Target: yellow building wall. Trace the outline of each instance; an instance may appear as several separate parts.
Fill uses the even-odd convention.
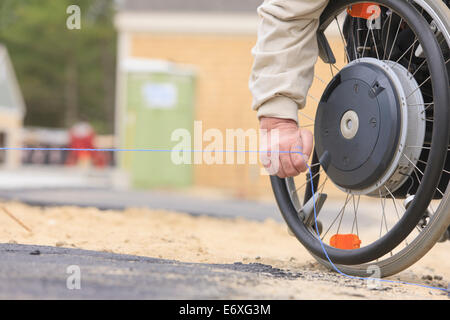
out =
[[[212,128],[218,128],[225,137],[226,129],[259,129],[255,111],[251,110],[251,104],[252,98],[248,88],[248,82],[253,60],[251,50],[256,41],[256,36],[230,35],[168,34],[136,33],[131,36],[130,49],[130,55],[134,58],[144,58],[168,60],[177,63],[193,65],[197,70],[197,84],[195,118],[203,121],[203,131]],[[260,165],[226,165],[203,165],[194,166],[194,180],[196,186],[222,189],[234,196],[246,198],[260,198],[271,197],[269,177],[260,174]],[[330,66],[319,62],[316,68],[316,73],[322,80],[329,80],[331,76]],[[326,84],[316,79],[310,93],[314,97],[319,98]],[[313,118],[317,102],[311,97],[307,106],[303,111],[309,118]],[[300,115],[301,125],[310,126],[313,122],[307,118]],[[342,46],[340,42],[336,40],[333,46]],[[335,51],[344,54],[343,47]],[[305,179],[303,174],[297,183]]]
[[[23,121],[22,116],[15,112],[5,111],[1,110],[0,113],[0,132],[6,133],[6,143],[5,147],[12,147],[14,148],[21,147],[21,130],[23,125]],[[14,168],[20,166],[21,162],[21,152],[18,150],[7,150],[5,163],[3,164],[3,168]]]

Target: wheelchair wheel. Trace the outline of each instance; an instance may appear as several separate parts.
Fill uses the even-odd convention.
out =
[[[365,5],[371,10],[368,16],[360,13],[361,1],[335,0],[330,3],[323,13],[318,33],[320,56],[329,67],[329,79],[322,75],[316,78],[326,85],[318,105],[308,116],[308,110],[301,110],[300,126],[314,127],[315,149],[309,172],[306,177],[282,179],[271,176],[272,186],[279,208],[291,231],[320,263],[330,266],[329,259],[344,273],[368,277],[369,266],[378,266],[383,277],[398,273],[418,260],[438,242],[450,224],[449,148],[450,134],[449,50],[450,40],[450,15],[448,7],[442,1],[418,0],[412,2],[393,0],[378,0]],[[341,46],[332,45],[332,32],[340,38]]]

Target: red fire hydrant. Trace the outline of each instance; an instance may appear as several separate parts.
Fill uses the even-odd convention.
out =
[[[85,122],[81,122],[76,124],[70,129],[69,134],[69,148],[75,150],[70,150],[66,161],[66,165],[75,165],[79,164],[86,165],[92,164],[97,167],[106,167],[106,158],[104,153],[99,151],[91,151],[96,149],[94,141],[96,136],[95,132],[90,124]]]

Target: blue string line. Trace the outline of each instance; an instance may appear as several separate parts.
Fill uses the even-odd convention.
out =
[[[381,279],[369,277],[362,277],[352,276],[345,273],[338,269],[334,263],[331,260],[326,250],[320,235],[317,222],[317,215],[316,208],[315,195],[313,179],[311,168],[307,165],[309,172],[313,197],[314,208],[315,226],[318,237],[323,251],[328,261],[336,272],[342,275],[351,279],[362,280],[373,280],[382,282],[400,284],[411,285],[430,289],[439,290],[444,292],[449,293],[448,289],[437,287],[430,286],[402,281],[396,280]]]
[[[348,275],[337,268],[335,264],[331,260],[326,250],[323,242],[318,231],[318,227],[314,185],[312,171],[309,165],[307,163],[307,167],[309,171],[314,207],[315,227],[323,251],[328,261],[334,270],[341,275],[351,279],[362,280],[372,280],[389,283],[409,285],[442,291],[448,293],[449,293],[448,289],[413,283],[403,281],[382,279],[367,277],[360,277]],[[206,152],[203,150],[182,150],[154,149],[131,149],[109,148],[96,149],[88,148],[32,148],[34,147],[26,148],[11,148],[1,147],[0,150],[40,151],[78,151],[101,152],[174,152],[172,151],[181,152],[197,153]],[[237,150],[216,150],[207,152],[227,153],[267,153],[267,151],[263,151],[245,150],[241,151]],[[271,151],[274,153],[297,153],[303,156],[303,152],[283,151]]]
[[[215,153],[267,153],[267,151],[263,151],[241,150],[243,151],[235,150],[207,150],[209,151],[201,150],[195,150],[173,149],[170,150],[166,149],[132,149],[110,148],[97,149],[87,148],[50,148],[30,147],[16,148],[12,147],[10,148],[4,147],[0,147],[0,151],[5,150],[31,151],[78,151],[101,152],[176,152],[199,153],[204,153],[208,152]],[[282,153],[286,154],[295,153],[297,152],[283,151],[270,151],[273,153]]]

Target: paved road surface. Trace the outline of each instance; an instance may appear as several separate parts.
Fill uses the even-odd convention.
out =
[[[123,255],[74,249],[11,244],[0,244],[0,299],[19,299],[28,298],[51,299],[59,298],[66,299],[208,299],[243,297],[248,295],[248,288],[265,279],[294,279],[300,277],[300,274],[292,274],[260,264],[244,265],[245,264],[212,265],[187,263],[127,255]],[[67,278],[73,274],[67,272],[67,268],[73,265],[79,266],[81,290],[67,288]],[[255,292],[253,297],[266,297]],[[69,282],[74,285],[75,281]]]
[[[0,299],[355,299],[414,299],[433,298],[446,299],[446,293],[392,284],[384,284],[376,290],[369,289],[364,281],[349,279],[327,271],[321,270],[316,267],[308,268],[295,273],[288,272],[262,264],[205,264],[187,263],[151,258],[74,249],[12,244],[0,244]],[[74,277],[78,269],[80,277],[80,289],[68,289],[67,281],[72,288],[77,282]]]

